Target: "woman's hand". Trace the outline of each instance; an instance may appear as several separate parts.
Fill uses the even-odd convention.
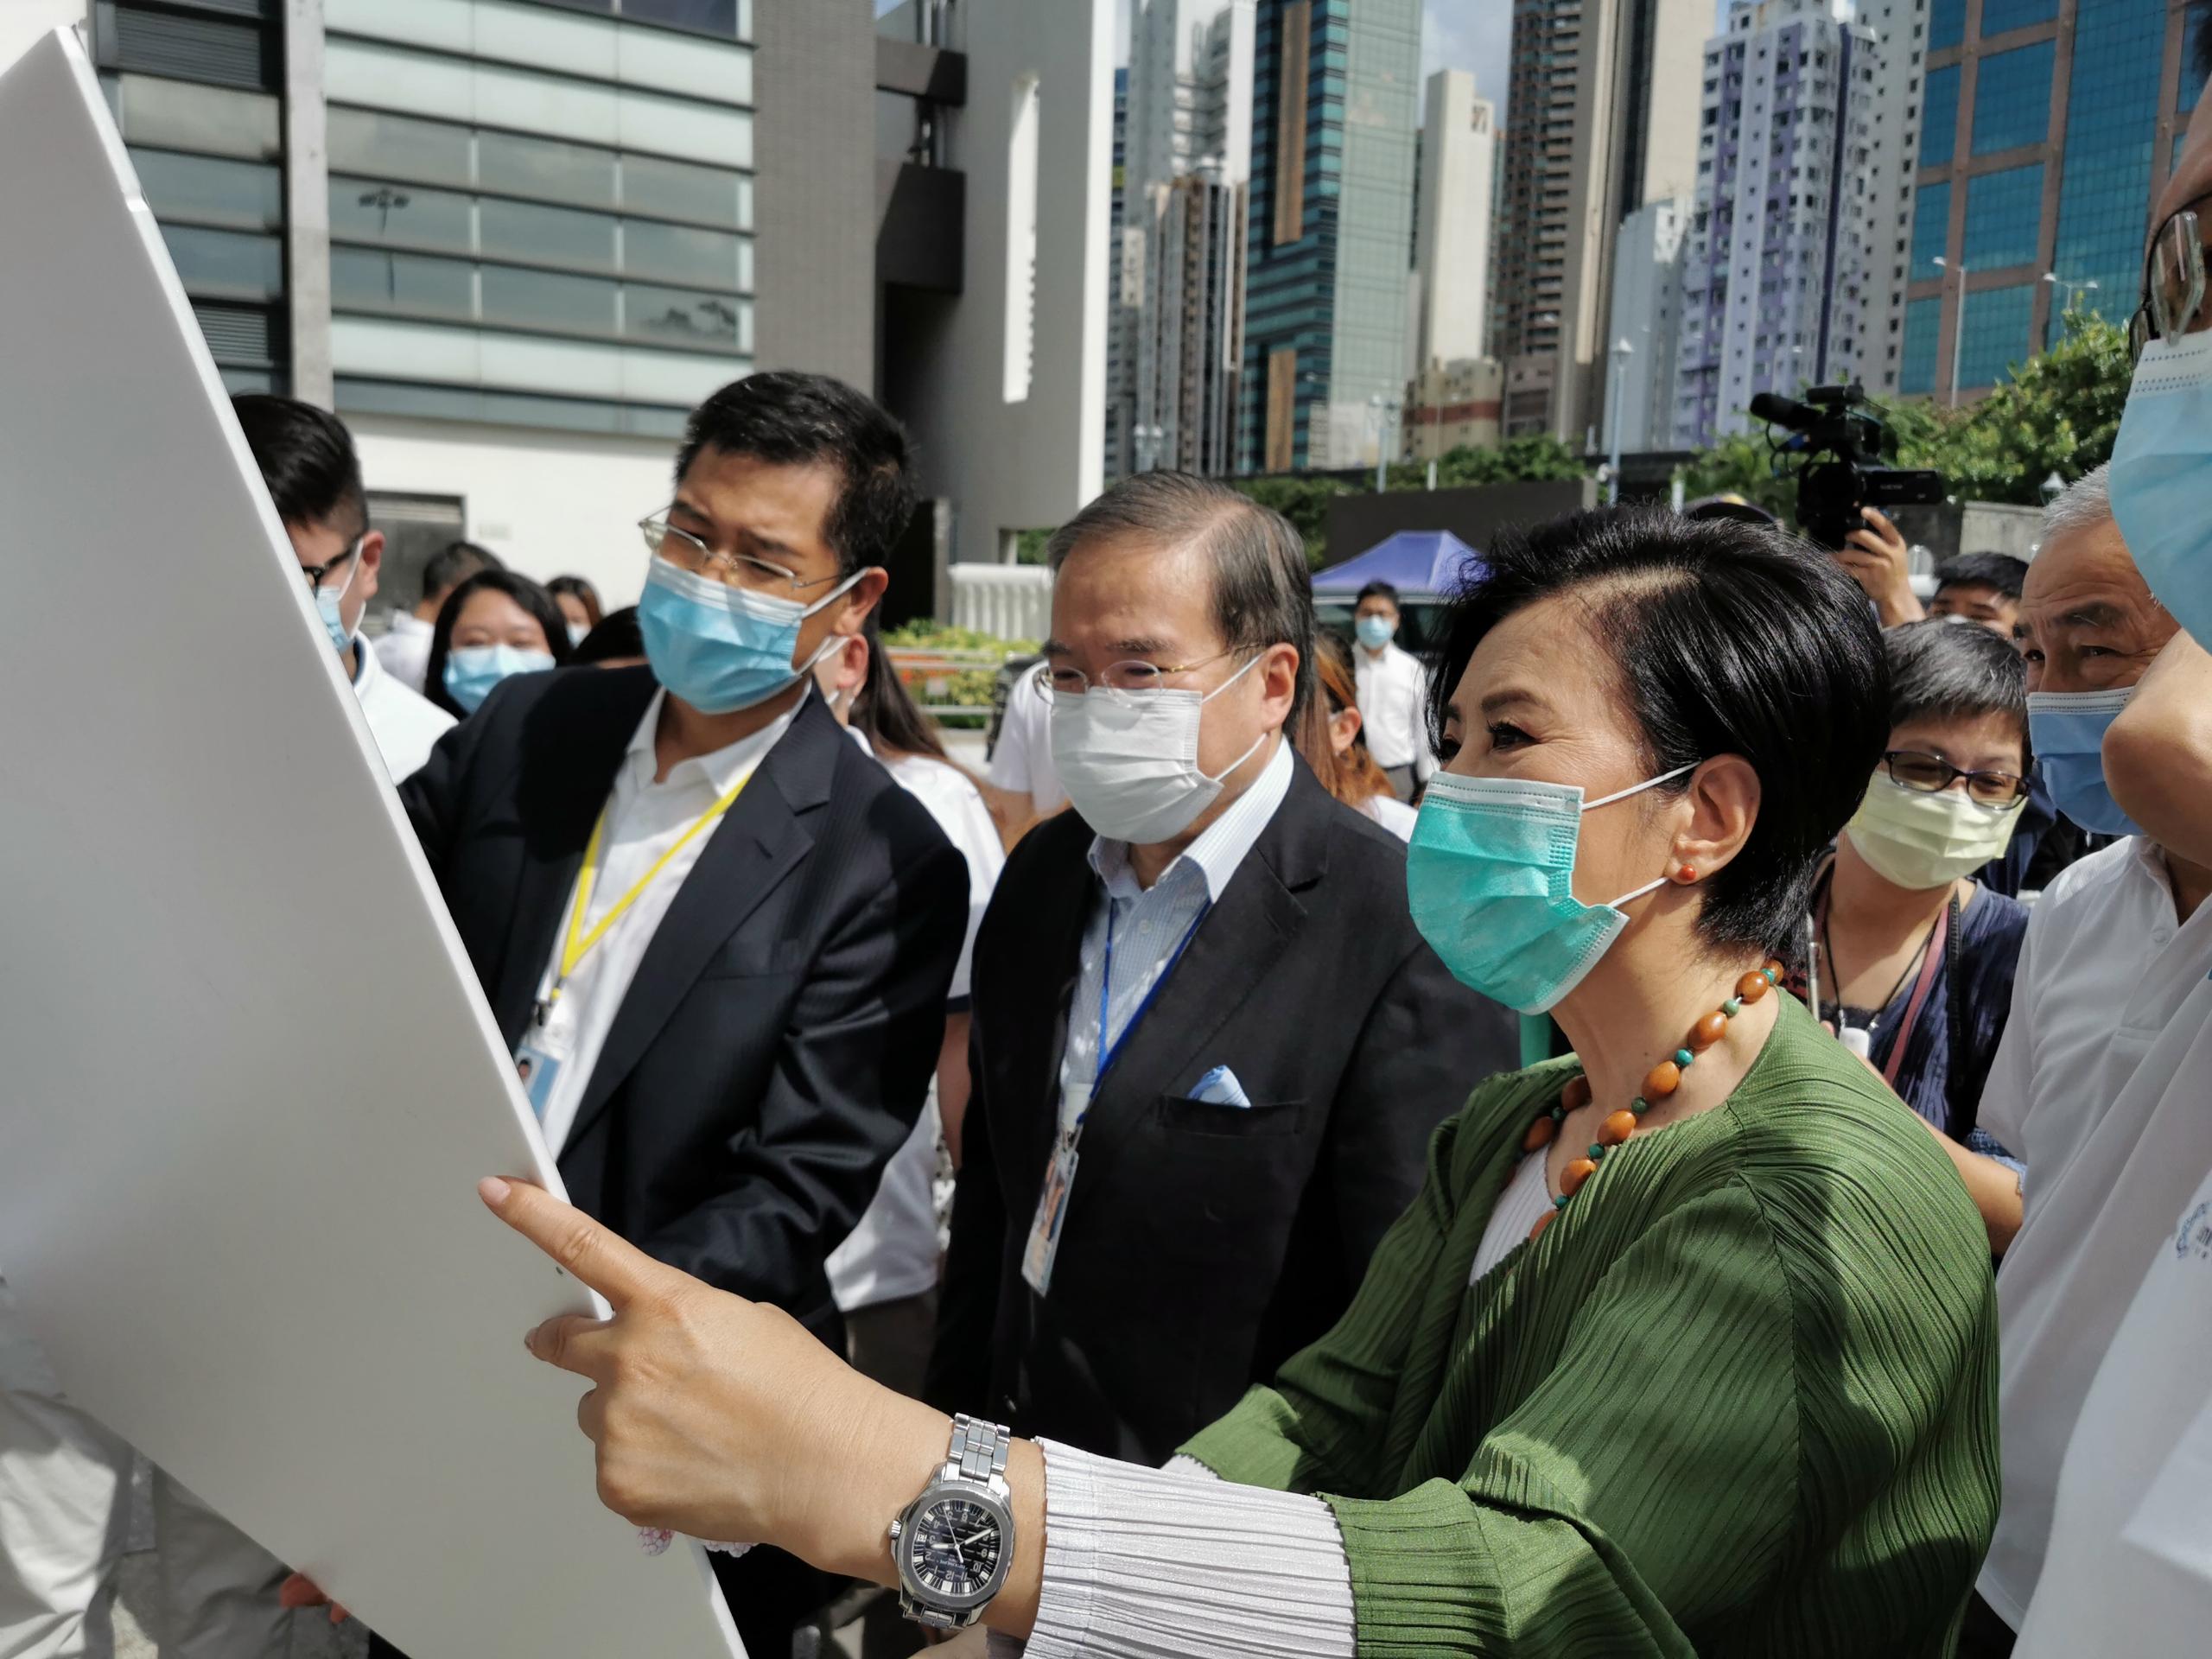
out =
[[[600,1499],[632,1522],[708,1540],[771,1542],[830,1571],[889,1584],[893,1577],[887,1528],[942,1459],[950,1429],[944,1416],[881,1389],[853,1371],[787,1313],[717,1291],[649,1257],[575,1209],[527,1185],[488,1179],[479,1188],[487,1206],[613,1307],[611,1321],[569,1315],[546,1321],[525,1338],[531,1354],[594,1383],[578,1406],[578,1423],[596,1446]]]

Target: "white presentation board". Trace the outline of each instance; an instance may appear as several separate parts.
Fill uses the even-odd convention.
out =
[[[558,1185],[482,998],[301,578],[81,48],[57,32],[0,77],[0,1268],[70,1396],[418,1659],[713,1659],[742,1651],[696,1545],[649,1558],[631,1528],[596,1503],[591,1449],[574,1422],[578,1381],[527,1357],[524,1331],[589,1299],[480,1205],[476,1179],[506,1173]]]

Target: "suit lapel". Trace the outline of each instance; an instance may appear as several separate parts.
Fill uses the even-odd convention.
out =
[[[566,915],[591,830],[611,791],[614,777],[655,688],[651,673],[642,670],[598,671],[605,679],[579,682],[578,691],[607,684],[608,694],[585,702],[549,696],[531,717],[543,728],[526,733],[516,800],[525,836],[523,864],[499,969],[494,1011],[510,1042],[517,1039],[539,993],[545,969]]]
[[[617,1012],[568,1138],[572,1146],[595,1120],[716,953],[803,860],[814,841],[803,818],[828,799],[839,745],[847,741],[832,717],[810,696],[791,728],[771,750],[721,823],[712,831],[648,945]]]

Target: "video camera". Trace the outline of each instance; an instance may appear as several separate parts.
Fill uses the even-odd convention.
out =
[[[1849,533],[1862,524],[1860,508],[1940,504],[1946,497],[1946,481],[1940,472],[1891,467],[1882,461],[1891,434],[1870,408],[1862,386],[1853,384],[1808,388],[1802,403],[1770,391],[1755,395],[1749,406],[1752,416],[1786,429],[1793,435],[1782,449],[1799,455],[1796,518],[1802,533],[1825,549],[1840,550]]]

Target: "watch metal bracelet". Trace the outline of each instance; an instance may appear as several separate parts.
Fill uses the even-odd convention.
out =
[[[1012,1445],[1007,1429],[961,1414],[955,1417],[948,1464],[966,1479],[986,1480],[1003,1476]]]
[[[947,1457],[930,1482],[890,1528],[892,1542],[898,1550],[899,1609],[904,1617],[931,1628],[954,1630],[974,1625],[1002,1585],[1012,1558],[1011,1494],[1003,1475],[1013,1443],[1008,1428],[963,1414],[955,1417]],[[940,1600],[912,1576],[911,1561],[901,1546],[910,1526],[933,1500],[957,1496],[993,1515],[1000,1531],[1000,1551],[987,1586],[978,1593]]]

